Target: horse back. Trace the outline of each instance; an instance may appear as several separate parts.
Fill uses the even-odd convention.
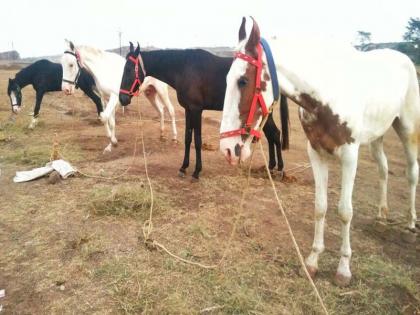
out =
[[[190,97],[203,105],[203,109],[208,110],[214,110],[221,111],[223,108],[225,92],[226,92],[226,77],[231,65],[233,59],[220,57],[203,50],[194,50],[194,58],[189,59],[189,63],[185,70],[183,78],[185,85],[188,89],[188,93]]]
[[[57,91],[61,91],[62,72],[63,73],[61,64],[55,63],[45,59],[37,61],[30,66],[30,69],[28,66],[28,72],[31,72],[32,84],[35,90],[39,90],[45,92]]]

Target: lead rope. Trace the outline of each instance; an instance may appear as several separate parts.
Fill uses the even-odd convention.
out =
[[[303,270],[315,293],[317,298],[318,299],[325,314],[329,314],[327,309],[319,292],[316,286],[308,272],[305,265],[304,260],[299,247],[297,243],[293,232],[286,214],[281,201],[277,193],[275,185],[268,167],[267,159],[266,158],[261,141],[259,141],[261,154],[262,154],[266,170],[277,202],[281,213],[285,220],[286,225],[290,236],[297,254],[301,265]]]
[[[150,237],[153,229],[153,225],[152,221],[154,200],[153,202],[153,190],[150,178],[148,173],[147,160],[145,149],[143,128],[141,128],[140,134],[142,145],[145,171],[151,195],[151,202],[149,214],[149,219],[144,222],[142,232],[143,230],[144,244],[149,250],[153,250],[159,248],[175,259],[188,264],[197,266],[206,269],[215,269],[220,266],[226,257],[236,231],[237,224],[243,211],[244,199],[249,187],[249,182],[253,157],[255,150],[255,146],[253,146],[251,154],[245,188],[243,189],[239,209],[235,216],[235,218],[231,233],[221,258],[217,264],[209,265],[204,264],[185,259],[171,252],[163,245]],[[259,141],[261,151],[264,161],[266,170],[272,186],[280,210],[285,220],[291,238],[299,258],[300,262],[307,277],[320,303],[325,314],[329,315],[322,298],[307,270],[304,261],[290,225],[276,190],[274,182],[271,176],[263,149],[261,141]],[[137,98],[140,126],[143,127],[142,119],[138,97]],[[260,129],[262,128],[268,116],[268,114],[260,125]]]
[[[147,159],[145,151],[143,129],[141,128],[140,136],[142,144],[144,163],[145,171],[151,195],[151,204],[149,212],[149,219],[144,222],[142,229],[145,247],[151,250],[159,248],[175,259],[185,263],[207,269],[215,269],[220,266],[226,257],[235,234],[237,225],[242,214],[245,197],[249,187],[249,182],[253,157],[255,149],[255,146],[253,146],[250,159],[245,187],[242,192],[239,209],[235,216],[233,226],[229,238],[222,255],[218,263],[213,265],[209,265],[185,259],[171,252],[163,245],[150,237],[153,229],[153,224],[152,220],[153,212],[153,191],[147,167]],[[143,123],[138,98],[137,96],[140,125],[142,127]]]

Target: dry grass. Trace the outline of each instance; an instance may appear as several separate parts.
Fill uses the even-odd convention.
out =
[[[89,197],[88,209],[95,215],[105,216],[109,215],[114,216],[127,216],[139,218],[142,220],[148,219],[151,206],[151,195],[148,186],[142,182],[138,183],[120,184],[112,187],[106,186],[97,187],[93,189]],[[155,191],[153,201],[153,214],[156,215],[160,214],[168,205],[167,197],[158,192]]]
[[[88,123],[85,119],[96,120],[92,105],[80,96],[80,120],[63,114],[58,121],[56,108],[43,107],[40,125],[33,131],[27,130],[28,116],[19,116],[14,124],[3,124],[0,133],[0,160],[2,171],[0,179],[0,289],[6,288],[6,298],[1,300],[6,314],[195,314],[207,309],[204,314],[320,314],[321,310],[306,279],[299,275],[299,264],[265,178],[257,174],[252,177],[250,190],[225,262],[217,270],[205,270],[179,262],[160,251],[150,251],[143,244],[142,227],[149,214],[150,196],[145,180],[141,155],[128,175],[113,181],[105,181],[84,177],[75,177],[55,185],[47,185],[45,179],[18,185],[11,182],[14,172],[23,168],[42,165],[49,159],[54,132],[59,132],[62,154],[82,169],[110,175],[119,174],[131,163],[133,132],[137,124],[128,120],[131,109],[127,109],[126,116],[118,115],[119,145],[110,156],[101,155],[102,143],[106,144],[102,126]],[[359,174],[367,175],[357,179],[354,199],[355,213],[352,229],[352,270],[354,277],[349,288],[337,288],[332,281],[339,257],[339,222],[334,212],[338,197],[339,171],[331,170],[330,210],[327,215],[326,241],[327,251],[321,256],[319,273],[316,283],[331,314],[414,314],[420,310],[419,265],[415,247],[384,240],[374,234],[361,219],[372,217],[376,210],[376,167],[362,150]],[[145,127],[147,153],[155,196],[154,228],[151,236],[179,256],[206,264],[213,264],[218,262],[227,244],[245,180],[240,171],[229,168],[217,152],[203,152],[204,170],[199,183],[191,184],[188,179],[180,180],[175,175],[183,154],[183,144],[177,147],[158,141],[158,122],[147,122]],[[290,185],[276,183],[303,254],[309,253],[313,230],[313,184],[311,172],[299,173],[298,182]],[[390,174],[390,200],[394,216],[401,215],[397,209],[406,207],[406,183],[399,149],[391,142],[389,161],[394,175]],[[304,140],[296,118],[293,128],[292,151],[285,161],[292,167],[306,157]],[[4,96],[6,78],[11,74],[0,72],[0,96]],[[7,121],[10,109],[0,108],[0,121]],[[144,101],[145,118],[156,115]],[[207,134],[217,134],[216,127],[204,125]],[[56,105],[65,110],[65,104],[58,98]],[[261,159],[257,153],[255,168]],[[28,103],[34,99],[24,96]]]

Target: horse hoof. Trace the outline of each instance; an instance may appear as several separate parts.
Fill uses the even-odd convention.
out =
[[[172,139],[172,143],[175,144],[179,144],[179,141],[175,138],[176,139]]]
[[[195,177],[194,174],[191,179],[191,183],[198,183],[199,181],[199,177]]]
[[[112,150],[112,144],[111,143],[109,144],[108,145],[103,151],[103,154],[106,154],[111,152]]]
[[[160,141],[162,142],[166,142],[167,138],[163,135],[160,136]]]
[[[180,178],[185,178],[186,174],[186,171],[184,170],[179,170],[178,175]]]
[[[407,243],[412,244],[416,242],[417,234],[415,230],[416,229],[411,229],[407,228],[401,232],[401,237],[403,241]]]
[[[348,276],[338,273],[337,272],[334,279],[334,283],[339,287],[345,287],[349,285],[351,281],[351,276]]]

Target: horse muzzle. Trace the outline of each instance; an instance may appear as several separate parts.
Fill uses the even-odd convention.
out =
[[[239,136],[234,138],[229,138],[221,139],[220,144],[220,150],[225,157],[229,164],[233,166],[238,164],[242,161],[245,161],[249,156],[249,151],[240,138]]]
[[[120,93],[119,95],[119,99],[120,103],[122,106],[126,106],[130,104],[131,102],[131,96],[129,95]]]
[[[12,107],[12,111],[14,114],[18,114],[21,110],[21,107],[17,105],[13,105]]]

